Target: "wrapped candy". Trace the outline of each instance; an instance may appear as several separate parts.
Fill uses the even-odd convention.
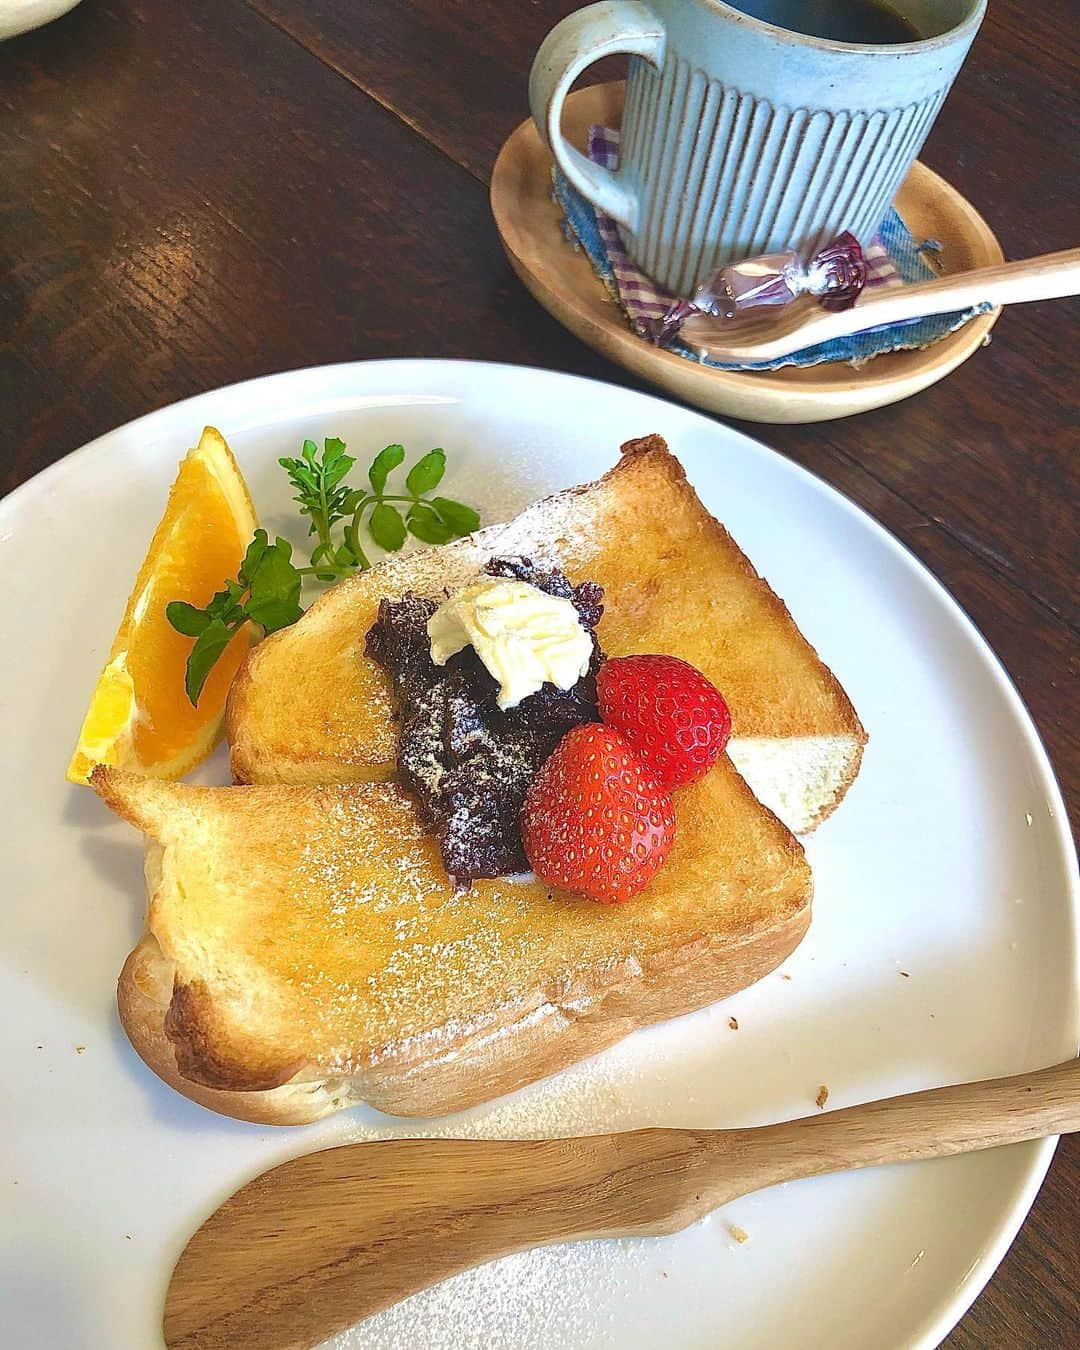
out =
[[[658,346],[672,341],[689,317],[700,314],[729,322],[748,310],[763,306],[786,305],[804,293],[817,297],[824,308],[840,311],[853,306],[866,281],[866,265],[861,246],[853,234],[844,231],[808,261],[794,251],[763,255],[727,265],[708,276],[688,299],[676,299],[661,318],[649,321],[645,335]]]

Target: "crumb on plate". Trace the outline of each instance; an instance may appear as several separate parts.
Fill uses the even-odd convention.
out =
[[[728,1023],[729,1027],[732,1031],[736,1031],[740,1028],[738,1022],[735,1016],[730,1016]]]
[[[742,1244],[749,1240],[749,1235],[743,1228],[737,1225],[731,1224],[729,1227],[729,1232],[732,1237],[737,1243]]]
[[[829,1090],[827,1086],[823,1084],[819,1088],[817,1095],[815,1099],[816,1104],[819,1109],[824,1109],[829,1096]]]

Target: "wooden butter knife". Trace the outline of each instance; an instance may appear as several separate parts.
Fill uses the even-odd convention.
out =
[[[165,1303],[164,1332],[167,1346],[189,1350],[277,1350],[312,1346],[347,1326],[457,1272],[519,1250],[573,1239],[673,1233],[736,1197],[789,1180],[870,1165],[919,1160],[1003,1145],[1080,1129],[1080,1060],[1014,1077],[934,1089],[765,1127],[719,1130],[658,1128],[581,1138],[520,1141],[409,1139],[356,1143],[302,1156],[266,1172],[237,1191],[200,1226],[183,1251],[172,1276]]]

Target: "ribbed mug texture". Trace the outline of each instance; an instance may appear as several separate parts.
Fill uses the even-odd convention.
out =
[[[948,91],[948,83],[923,99],[886,112],[782,107],[709,78],[680,57],[669,56],[660,72],[641,58],[632,58],[625,105],[620,171],[637,185],[638,223],[625,233],[629,250],[646,272],[683,294],[704,274],[727,261],[795,246],[814,251],[845,228],[866,241],[873,235],[925,138]]]
[[[714,267],[747,256],[790,248],[812,252],[845,229],[867,244],[872,239],[941,107],[985,13],[986,0],[896,0],[926,38],[893,46],[824,41],[768,23],[769,0],[603,0],[568,16],[552,30],[537,53],[529,80],[533,116],[566,179],[581,195],[619,222],[632,260],[664,287],[684,295]],[[592,62],[620,51],[631,55],[618,172],[589,165],[561,136],[562,104],[574,81]]]

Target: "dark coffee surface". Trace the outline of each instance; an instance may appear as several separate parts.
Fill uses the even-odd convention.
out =
[[[758,18],[789,30],[829,40],[860,44],[897,44],[918,41],[922,35],[911,21],[883,0],[757,0],[753,3],[741,4],[736,0],[736,6]]]
[[[593,652],[588,673],[566,692],[548,683],[513,708],[502,711],[496,705],[498,685],[469,646],[438,668],[431,659],[427,623],[439,601],[409,594],[398,601],[384,600],[366,642],[367,652],[393,679],[402,719],[397,763],[402,783],[418,799],[423,823],[436,834],[446,871],[463,885],[477,878],[512,874],[527,869],[520,833],[520,816],[526,793],[541,765],[572,726],[597,719],[595,674],[603,657],[593,632],[603,612],[601,587],[587,581],[573,587],[562,571],[537,568],[528,558],[494,559],[484,567],[488,574],[524,581],[573,603],[585,628],[593,635]]]

